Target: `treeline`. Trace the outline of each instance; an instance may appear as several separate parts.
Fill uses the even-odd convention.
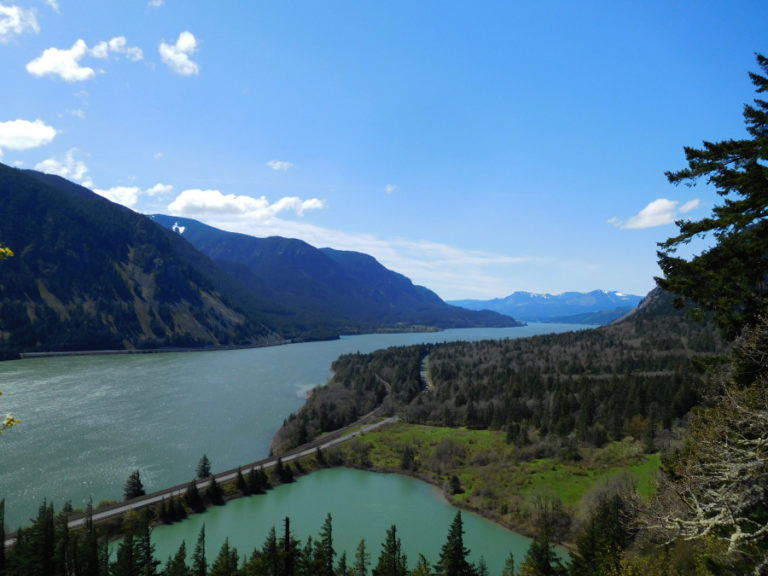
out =
[[[311,392],[305,405],[296,413],[292,414],[284,421],[283,426],[276,434],[272,443],[272,452],[278,454],[313,440],[321,433],[336,430],[354,422],[364,415],[379,407],[383,413],[393,413],[409,403],[422,391],[419,375],[421,360],[431,349],[430,345],[424,345],[395,347],[367,354],[357,353],[340,356],[331,366],[334,375],[328,385],[315,387]]]
[[[648,449],[653,452],[656,433],[669,428],[699,402],[706,388],[705,379],[691,360],[719,353],[724,348],[712,323],[691,321],[684,313],[673,310],[669,296],[657,293],[645,309],[617,324],[596,329],[518,339],[391,348],[369,354],[344,355],[333,364],[334,375],[326,386],[316,388],[298,413],[289,417],[273,441],[273,450],[279,453],[355,421],[359,416],[379,407],[383,414],[398,414],[406,421],[420,424],[506,430],[510,441],[522,447],[543,439],[568,438],[597,446],[629,436],[647,440]],[[432,390],[424,394],[420,373],[422,362],[426,357]]]
[[[150,510],[128,514],[123,520],[122,539],[110,555],[106,535],[93,523],[90,509],[84,528],[71,530],[67,526],[70,509],[55,513],[53,505],[44,501],[33,524],[20,534],[15,545],[8,550],[0,544],[0,576],[349,576],[489,576],[490,572],[482,554],[476,562],[469,561],[470,550],[464,545],[464,527],[461,512],[457,512],[450,525],[438,558],[433,563],[423,554],[410,561],[404,551],[396,524],[388,528],[377,555],[362,538],[353,555],[337,551],[334,545],[332,515],[328,514],[317,537],[310,536],[303,542],[296,538],[286,517],[279,533],[273,525],[261,546],[257,546],[249,555],[243,555],[225,539],[216,557],[207,557],[205,526],[201,528],[194,546],[189,552],[183,540],[174,554],[163,561],[157,558],[151,535],[154,516]],[[547,507],[542,505],[542,529],[516,570],[514,557],[510,552],[502,572],[503,576],[530,574],[581,574],[580,563],[595,559],[578,557],[567,567],[559,557],[547,535]],[[613,530],[600,536],[602,543],[612,543],[622,527],[610,525],[610,507],[618,504],[608,501],[596,511],[594,531]],[[0,521],[3,504],[0,500]]]

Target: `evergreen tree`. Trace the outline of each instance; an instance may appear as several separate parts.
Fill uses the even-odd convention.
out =
[[[510,553],[506,559],[504,567],[502,571],[502,576],[515,576],[515,563],[514,554],[510,552]]]
[[[209,574],[209,576],[237,576],[238,562],[238,554],[235,548],[229,546],[228,538],[226,538],[221,548],[217,557],[211,567]]]
[[[407,558],[401,549],[401,542],[397,534],[396,526],[392,525],[387,531],[386,539],[382,545],[382,550],[380,553],[377,564],[373,571],[373,576],[406,576],[408,571],[407,568]]]
[[[298,542],[292,535],[290,527],[290,520],[288,516],[284,520],[284,530],[280,542],[280,554],[281,562],[279,576],[293,576],[296,568],[299,554],[298,546]]]
[[[125,500],[130,500],[145,495],[146,493],[142,484],[139,470],[136,470],[130,474],[125,484],[124,493]]]
[[[205,506],[199,491],[196,481],[194,480],[188,484],[184,497],[187,504],[192,511],[198,513],[204,511]]]
[[[191,576],[191,570],[187,567],[186,560],[186,546],[183,539],[173,559],[169,561],[164,572],[164,576]]]
[[[208,478],[211,474],[211,465],[210,461],[205,453],[199,461],[197,466],[196,473],[198,479],[203,479]]]
[[[426,557],[420,553],[415,567],[411,572],[411,576],[432,576],[432,573],[430,564]]]
[[[242,495],[246,496],[250,494],[249,488],[240,468],[239,467],[237,471],[236,482],[236,486]]]
[[[629,529],[630,515],[621,496],[615,493],[611,496],[604,496],[599,499],[593,512],[576,539],[577,549],[573,555],[570,570],[571,576],[590,576],[613,572],[618,573],[622,556],[622,552],[632,540],[632,533]]]
[[[665,278],[656,278],[661,287],[680,296],[678,302],[681,306],[684,299],[690,299],[702,309],[713,311],[716,321],[728,336],[737,336],[744,326],[753,326],[767,310],[768,234],[768,166],[766,162],[768,142],[768,100],[754,99],[755,106],[745,105],[743,114],[749,138],[716,142],[704,142],[701,149],[685,147],[688,168],[666,174],[670,182],[694,185],[701,179],[712,185],[724,200],[723,204],[714,208],[711,216],[698,221],[678,220],[679,234],[659,244],[658,259]],[[716,242],[713,247],[688,260],[675,255],[679,247],[687,245],[693,238],[713,238]],[[764,74],[749,73],[758,94],[768,91],[768,58],[758,54],[757,61]]]
[[[215,476],[211,476],[207,488],[206,486],[205,494],[210,502],[216,505],[224,505],[223,495],[224,496],[223,490],[217,481]]]
[[[341,555],[337,564],[335,572],[336,576],[351,576],[351,573],[348,567],[346,550]]]
[[[151,524],[150,520],[149,509],[145,509],[142,514],[140,531],[136,540],[137,561],[141,571],[141,576],[157,576],[157,568],[160,562],[155,559],[155,547],[151,539]]]
[[[470,551],[464,546],[463,539],[464,532],[462,516],[460,510],[454,518],[449,529],[447,539],[441,550],[440,558],[435,568],[435,574],[438,576],[474,576],[475,572],[474,566],[467,561]]]
[[[554,548],[549,535],[549,531],[543,527],[529,547],[524,560],[519,569],[518,576],[566,576],[568,572],[555,552]]]
[[[353,576],[368,576],[368,571],[370,564],[370,554],[367,552],[365,539],[361,539],[356,549],[355,557],[352,572]]]
[[[208,570],[208,566],[205,551],[205,524],[203,524],[199,533],[196,545],[192,557],[192,570],[191,572],[192,576],[207,576]]]
[[[321,530],[317,548],[319,564],[318,576],[334,576],[334,565],[336,552],[333,547],[332,524],[332,518],[330,513],[328,513]]]

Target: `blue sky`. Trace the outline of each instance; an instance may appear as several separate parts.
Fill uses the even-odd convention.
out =
[[[267,2],[0,0],[0,162],[61,174],[139,212],[176,214],[236,232],[301,238],[316,246],[363,251],[446,299],[502,297],[516,290],[543,292],[602,289],[644,294],[654,286],[656,243],[675,233],[674,218],[707,216],[718,197],[704,185],[691,188],[668,185],[663,172],[684,167],[683,146],[745,135],[741,109],[756,96],[747,74],[757,69],[754,52],[768,53],[768,3],[763,1],[529,2]]]

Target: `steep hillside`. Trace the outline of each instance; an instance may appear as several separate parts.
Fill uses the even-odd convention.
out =
[[[414,285],[407,277],[387,269],[370,256],[355,252],[316,248],[300,240],[279,237],[261,238],[222,231],[194,220],[154,214],[153,219],[165,227],[176,230],[194,246],[243,282],[289,308],[314,317],[320,317],[340,332],[355,332],[383,329],[404,329],[414,326],[443,328],[485,326],[519,326],[515,320],[493,312],[476,312],[449,305],[428,289]]]
[[[489,300],[457,300],[450,303],[472,310],[490,310],[511,316],[521,321],[607,324],[631,311],[644,297],[600,290],[595,290],[587,293],[575,292],[567,292],[560,294],[540,294],[518,291],[506,297]]]
[[[0,240],[14,250],[15,256],[3,262],[0,280],[0,353],[6,357],[22,352],[152,348],[171,346],[204,346],[249,345],[276,339],[277,335],[217,290],[213,278],[223,276],[209,260],[202,258],[187,242],[128,209],[112,203],[86,189],[58,177],[14,169],[0,164]]]
[[[334,376],[327,386],[316,389],[300,412],[288,420],[272,442],[275,453],[293,446],[301,438],[309,438],[345,424],[380,405],[385,412],[398,414],[407,422],[433,425],[508,430],[511,439],[525,446],[537,439],[543,450],[552,451],[566,439],[601,445],[610,439],[619,440],[628,435],[638,438],[669,428],[699,401],[704,378],[692,368],[691,359],[718,352],[723,346],[712,324],[692,322],[683,311],[674,309],[671,297],[657,289],[651,292],[636,311],[615,324],[587,330],[512,340],[452,343],[396,348],[372,353],[341,356],[333,365]],[[424,394],[420,373],[422,362],[427,355],[431,391]]]

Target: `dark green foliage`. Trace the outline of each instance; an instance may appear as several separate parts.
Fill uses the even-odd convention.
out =
[[[446,542],[442,547],[439,560],[434,568],[436,576],[475,576],[477,572],[475,567],[468,561],[468,557],[470,550],[465,547],[463,541],[464,530],[461,512],[457,512],[450,526]]]
[[[301,440],[311,441],[321,433],[338,429],[351,423],[380,406],[385,413],[392,413],[399,407],[410,402],[422,391],[420,372],[422,359],[432,348],[428,345],[406,347],[396,347],[367,354],[358,354],[343,355],[331,364],[334,375],[329,385],[315,388],[298,414],[291,415],[273,440],[273,452],[280,453],[300,445]]]
[[[368,571],[370,564],[370,554],[367,552],[365,539],[362,538],[356,549],[354,563],[352,572],[354,576],[368,576]]]
[[[198,537],[192,557],[192,568],[191,572],[192,576],[207,576],[208,564],[205,551],[205,525],[203,524],[199,533]]]
[[[291,483],[295,481],[294,473],[290,464],[283,463],[282,459],[279,457],[275,466],[275,473],[280,483]]]
[[[131,473],[126,481],[124,489],[124,499],[127,500],[133,499],[145,495],[146,493],[142,484],[139,470],[136,470]]]
[[[753,105],[745,105],[743,114],[749,138],[704,143],[701,149],[686,147],[685,152],[688,168],[666,174],[670,182],[694,185],[702,179],[713,186],[724,200],[723,204],[714,208],[711,216],[698,221],[678,221],[679,234],[659,244],[659,263],[665,278],[657,278],[658,285],[680,296],[678,302],[682,306],[687,298],[701,309],[714,311],[715,320],[727,336],[736,337],[744,326],[753,326],[768,308],[768,284],[765,277],[768,272],[768,169],[766,163],[768,144],[768,102],[756,98]],[[714,239],[714,245],[689,260],[676,255],[678,249],[696,238]],[[757,60],[763,74],[751,73],[750,77],[758,93],[768,92],[768,59],[758,53]]]
[[[489,312],[478,312],[447,305],[437,295],[423,287],[413,285],[409,279],[385,268],[370,256],[361,253],[316,248],[300,240],[279,237],[259,238],[218,230],[194,220],[158,215],[152,219],[169,229],[177,223],[185,228],[184,237],[194,246],[247,285],[258,287],[260,293],[278,302],[284,312],[284,332],[288,337],[305,336],[307,329],[318,336],[371,331],[385,326],[401,330],[410,326],[462,327],[477,326],[513,326],[518,324],[511,318]],[[293,315],[301,319],[293,319],[293,326],[287,323]]]
[[[253,468],[249,471],[248,478],[248,489],[251,494],[263,494],[266,490],[270,488],[269,481],[265,472],[260,468]]]
[[[407,576],[407,558],[401,547],[401,541],[398,535],[396,526],[392,525],[387,531],[385,540],[382,544],[382,548],[376,566],[372,571],[373,576]]]
[[[601,496],[591,515],[576,537],[577,550],[570,566],[570,575],[575,576],[597,576],[601,574],[618,573],[623,552],[632,541],[635,531],[633,527],[634,519],[632,511],[619,494]]]
[[[182,541],[173,559],[168,562],[165,568],[164,576],[191,576],[191,572],[186,563],[186,545],[184,541]]]
[[[216,559],[214,561],[209,572],[209,576],[237,576],[238,560],[238,555],[237,551],[229,546],[228,537],[223,544]]]
[[[105,543],[99,540],[94,531],[90,507],[89,507],[84,528],[72,533],[67,526],[68,515],[71,509],[67,507],[59,514],[55,514],[53,506],[45,501],[40,506],[37,517],[27,529],[18,531],[15,546],[6,551],[7,556],[0,572],[3,576],[65,576],[71,574],[87,576],[106,576],[108,569]]]
[[[0,301],[0,354],[7,356],[17,352],[121,349],[256,343],[269,332],[254,317],[246,317],[220,294],[231,293],[224,284],[228,277],[182,239],[144,217],[57,176],[13,169],[0,164],[0,209],[4,215],[0,230],[4,242],[12,243],[17,256],[4,262]],[[187,318],[183,329],[173,321],[176,316]]]
[[[211,504],[218,505],[224,505],[224,493],[222,488],[217,481],[215,476],[210,476],[210,480],[205,490],[205,495],[208,500]]]
[[[193,512],[198,513],[205,511],[205,505],[200,494],[196,481],[195,479],[188,484],[184,497],[185,503]]]
[[[246,496],[250,494],[248,484],[245,479],[240,468],[238,468],[236,479],[235,483],[237,488],[242,495]]]
[[[597,446],[629,436],[644,440],[647,450],[655,450],[658,430],[668,430],[700,401],[706,377],[692,367],[692,359],[704,358],[723,349],[717,331],[711,322],[694,322],[672,306],[672,296],[656,288],[646,299],[639,310],[619,323],[596,329],[522,339],[398,347],[367,354],[348,354],[333,363],[334,376],[326,386],[316,388],[298,413],[289,418],[273,440],[273,452],[280,453],[297,445],[299,428],[304,428],[308,439],[351,423],[360,416],[378,408],[381,414],[396,413],[409,423],[507,430],[507,440],[520,448],[520,458],[565,454],[574,459],[580,457],[572,439]],[[428,354],[433,391],[422,393],[420,373],[422,359]],[[402,453],[401,468],[406,469],[413,465],[408,453]]]
[[[210,461],[205,453],[198,463],[196,471],[197,477],[198,479],[202,479],[207,478],[211,475],[211,465]]]

